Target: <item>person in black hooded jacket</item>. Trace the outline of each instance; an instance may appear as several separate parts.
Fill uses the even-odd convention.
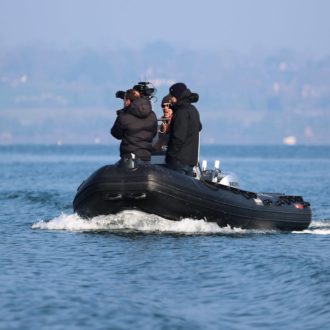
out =
[[[166,153],[166,162],[168,167],[172,169],[183,173],[187,175],[193,175],[193,167],[197,165],[198,161],[199,143],[199,133],[202,128],[199,113],[195,106],[191,104],[197,102],[199,98],[198,93],[193,93],[188,89],[184,83],[176,83],[170,87],[169,91],[172,98],[172,108],[174,112],[170,126],[168,147]]]
[[[157,118],[154,112],[153,113],[150,100],[140,97],[139,93],[133,89],[131,89],[126,91],[124,101],[124,109],[117,111],[117,117],[113,126],[111,129],[111,134],[117,139],[121,140],[120,149],[120,154],[121,158],[129,158],[131,153],[135,154],[136,159],[146,162],[150,161],[152,149],[152,141],[157,132]]]

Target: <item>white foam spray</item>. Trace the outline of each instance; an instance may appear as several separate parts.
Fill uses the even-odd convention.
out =
[[[250,230],[245,230],[238,228],[231,229],[230,227],[220,228],[216,223],[203,220],[183,219],[180,221],[171,221],[158,216],[134,210],[135,211],[125,211],[115,215],[99,216],[87,220],[80,217],[76,214],[67,215],[63,214],[49,221],[40,220],[32,225],[33,229],[55,230],[78,231],[131,231],[153,233],[168,233],[191,234],[234,234],[257,233],[267,233],[262,231]]]
[[[115,215],[99,216],[87,220],[82,218],[76,214],[63,214],[48,221],[40,220],[32,225],[32,229],[55,230],[60,230],[77,232],[86,231],[105,231],[114,232],[118,231],[135,232],[158,233],[199,234],[221,234],[225,235],[250,234],[261,234],[280,233],[280,232],[268,230],[247,230],[236,228],[225,227],[221,228],[214,222],[206,222],[205,220],[183,219],[180,221],[173,221],[165,219],[156,215],[143,213],[145,212],[133,210],[119,213]],[[330,235],[330,221],[313,221],[309,228],[303,231],[292,232],[295,234],[305,234]]]
[[[305,234],[324,235],[330,235],[330,221],[324,220],[314,220],[306,230],[302,231],[296,231],[292,233],[299,234]]]

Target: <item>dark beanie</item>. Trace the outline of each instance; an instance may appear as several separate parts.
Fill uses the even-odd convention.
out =
[[[183,83],[177,83],[173,85],[169,88],[169,91],[170,95],[175,97],[175,98],[179,99],[183,92],[187,90],[187,86]]]
[[[161,105],[168,103],[172,102],[171,101],[171,97],[172,99],[171,95],[167,94],[169,95],[164,96],[164,98],[162,100]]]

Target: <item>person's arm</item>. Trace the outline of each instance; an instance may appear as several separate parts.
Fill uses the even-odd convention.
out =
[[[172,140],[171,144],[174,152],[180,152],[181,148],[185,141],[187,136],[188,128],[189,115],[187,111],[181,111],[177,113],[175,120],[171,122],[172,128],[171,126],[172,137],[171,135]]]
[[[153,128],[153,137],[155,137],[158,131],[158,122],[156,114],[153,112],[153,121],[154,119]]]
[[[122,125],[120,115],[119,113],[118,115],[110,132],[111,132],[111,135],[117,139],[121,140],[123,136],[123,132]]]

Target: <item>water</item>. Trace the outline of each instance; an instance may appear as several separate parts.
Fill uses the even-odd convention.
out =
[[[310,228],[302,232],[284,233],[279,232],[218,228],[215,224],[185,219],[179,223],[135,211],[126,212],[113,216],[103,216],[86,221],[73,214],[71,203],[79,183],[98,167],[116,160],[117,146],[0,146],[0,152],[0,253],[0,329],[239,329],[328,329],[330,322],[330,174],[330,147],[243,147],[215,146],[202,148],[202,158],[213,162],[219,155],[223,172],[233,172],[239,177],[241,187],[254,191],[284,192],[290,194],[301,194],[312,204],[313,220]]]

